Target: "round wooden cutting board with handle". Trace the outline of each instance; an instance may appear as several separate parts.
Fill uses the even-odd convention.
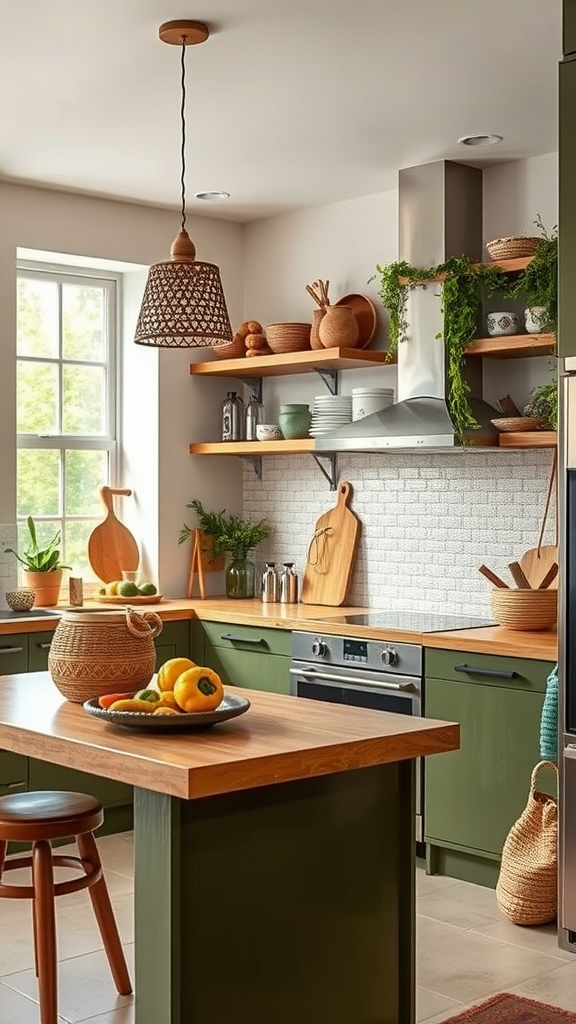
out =
[[[317,520],[313,536],[309,544],[303,580],[301,599],[303,603],[327,605],[336,607],[344,604],[349,590],[361,526],[360,520],[347,506],[352,493],[352,486],[343,480],[338,487],[338,498],[336,506],[325,513]]]
[[[132,534],[116,517],[113,507],[113,494],[128,496],[133,492],[129,489],[114,489],[104,485],[100,490],[100,495],[107,512],[105,520],[91,532],[88,543],[88,555],[91,567],[99,579],[106,583],[122,579],[122,570],[137,570],[139,563],[139,551],[138,546]]]

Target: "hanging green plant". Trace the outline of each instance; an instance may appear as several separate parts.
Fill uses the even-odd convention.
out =
[[[533,310],[538,309],[542,311],[535,318],[541,331],[555,334],[557,330],[558,308],[558,240],[556,225],[549,234],[543,224],[540,213],[533,222],[541,233],[542,237],[530,262],[525,270],[521,272],[511,289],[511,295],[516,298],[524,298],[526,307]]]
[[[389,343],[387,359],[391,360],[396,353],[398,345],[406,339],[408,329],[407,314],[407,301],[409,288],[435,281],[443,282],[442,295],[443,332],[435,337],[443,342],[446,350],[447,404],[457,437],[461,443],[466,443],[467,432],[478,427],[469,404],[470,388],[462,374],[462,364],[466,347],[475,336],[483,295],[489,297],[497,291],[509,295],[510,284],[506,274],[495,265],[474,263],[467,255],[451,258],[441,264],[427,268],[414,267],[402,260],[383,266],[377,265],[377,274],[369,280],[380,277],[379,297],[389,314]]]

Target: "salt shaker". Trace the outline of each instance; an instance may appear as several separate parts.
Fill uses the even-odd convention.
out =
[[[280,603],[298,603],[298,576],[293,570],[294,563],[284,563],[283,569],[280,575]]]
[[[262,579],[262,601],[266,603],[278,602],[279,590],[279,581],[274,562],[266,562],[265,569]]]

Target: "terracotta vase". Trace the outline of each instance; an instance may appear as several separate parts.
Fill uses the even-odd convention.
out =
[[[47,572],[37,572],[23,571],[25,586],[33,590],[35,594],[34,607],[52,607],[57,605],[63,576],[63,571],[60,569]]]
[[[343,305],[326,306],[326,311],[320,322],[319,329],[319,336],[323,346],[327,348],[335,347],[352,348],[357,345],[359,338],[358,324],[350,307]]]
[[[313,317],[310,338],[310,343],[311,349],[316,350],[322,349],[324,347],[320,339],[319,332],[320,323],[325,313],[325,307],[313,309]]]

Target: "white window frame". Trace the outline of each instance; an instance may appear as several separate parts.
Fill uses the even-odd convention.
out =
[[[64,361],[79,365],[103,365],[106,377],[105,400],[106,405],[104,431],[102,435],[49,434],[45,435],[27,434],[17,434],[17,449],[47,449],[62,452],[69,450],[93,450],[108,452],[109,480],[101,482],[114,486],[118,467],[119,449],[120,403],[119,374],[122,274],[88,267],[73,267],[26,260],[17,260],[17,278],[26,278],[54,281],[59,284],[82,284],[103,287],[107,346],[104,358],[100,364],[89,361]],[[60,399],[59,418],[61,423],[62,407],[62,369],[63,363],[60,348],[58,356],[37,358],[16,354],[16,363],[40,361],[57,365],[60,378]],[[53,522],[56,529],[64,527],[65,522],[93,521],[94,516],[82,516],[66,517],[63,502],[58,516],[38,516],[40,522]],[[63,472],[60,488],[60,499],[65,495],[65,460],[62,460]],[[61,329],[62,302],[59,290],[59,320]],[[19,515],[18,520],[19,525],[25,520]]]

